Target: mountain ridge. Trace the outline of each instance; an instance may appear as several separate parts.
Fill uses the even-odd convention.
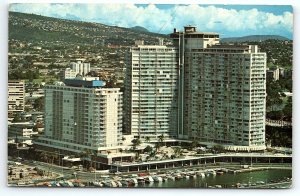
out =
[[[221,42],[252,42],[256,42],[269,40],[271,39],[284,41],[288,41],[291,40],[283,36],[277,35],[246,35],[248,36],[234,37],[221,38]]]

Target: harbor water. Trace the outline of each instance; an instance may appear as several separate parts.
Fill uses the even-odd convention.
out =
[[[205,176],[203,179],[200,175],[194,178],[175,180],[168,179],[167,181],[163,182],[146,184],[142,185],[138,185],[138,187],[157,188],[212,188],[217,186],[215,185],[219,185],[223,188],[236,188],[236,184],[240,184],[246,188],[250,185],[253,187],[257,185],[256,183],[259,182],[266,184],[274,183],[282,181],[287,178],[292,178],[292,170],[270,169],[272,170],[266,170],[249,172],[233,174],[226,173],[222,175],[215,175]],[[291,183],[287,184],[283,186],[278,185],[273,188],[289,188]],[[263,187],[266,188],[271,188],[269,187]]]

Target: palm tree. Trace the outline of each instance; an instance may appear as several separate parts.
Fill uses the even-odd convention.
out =
[[[53,165],[54,164],[54,160],[57,159],[58,159],[58,155],[56,154],[59,152],[55,152],[51,153],[52,160],[51,163]]]
[[[146,143],[150,142],[150,137],[148,136],[145,137],[145,142],[148,142]]]
[[[88,149],[86,150],[82,153],[82,157],[85,163],[85,161],[88,157],[90,160],[90,168],[92,163],[91,162],[91,157],[92,153],[90,149]],[[86,164],[86,168],[88,171],[88,167]]]
[[[177,157],[181,155],[182,151],[183,150],[179,147],[175,147],[174,149],[174,153],[175,157]]]
[[[141,143],[140,139],[136,138],[138,139],[134,139],[131,141],[133,145],[133,150],[135,150],[137,146],[139,146]]]
[[[42,160],[48,163],[49,158],[47,153],[46,152],[42,152],[41,155]]]
[[[164,142],[165,138],[164,139],[164,134],[162,134],[158,136],[158,141],[162,144]]]
[[[127,139],[123,136],[122,139],[123,142]]]
[[[156,144],[155,142],[156,153],[158,151],[161,146],[161,143],[157,142]]]

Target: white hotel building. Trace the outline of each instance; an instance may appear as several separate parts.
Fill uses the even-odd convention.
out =
[[[186,26],[183,32],[175,31],[171,34],[175,47],[159,46],[133,46],[128,53],[127,64],[124,103],[125,101],[125,130],[137,137],[144,138],[148,136],[153,139],[162,133],[168,137],[189,140],[195,140],[208,145],[223,144],[227,149],[256,150],[265,149],[265,109],[266,87],[266,54],[259,52],[258,46],[239,45],[239,46],[219,44],[219,34],[215,33],[197,32],[196,27]],[[158,126],[161,121],[163,126]]]
[[[136,137],[143,139],[147,137],[154,141],[157,141],[157,137],[162,134],[167,138],[177,138],[177,96],[178,74],[178,60],[176,48],[159,45],[148,46],[142,45],[137,45],[132,47],[126,57],[127,64],[126,68],[124,102],[125,112],[124,119],[125,131],[132,134]]]
[[[88,150],[95,152],[112,148],[120,145],[122,137],[122,94],[119,90],[119,88],[103,88],[104,82],[94,78],[77,78],[73,79],[66,79],[64,83],[58,83],[55,85],[49,85],[45,87],[45,132],[35,143],[41,149],[50,150],[52,149],[78,153]]]

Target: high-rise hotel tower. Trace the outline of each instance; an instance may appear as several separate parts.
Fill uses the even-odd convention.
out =
[[[119,88],[104,88],[105,83],[97,78],[86,78],[81,78],[67,79],[63,82],[52,85],[45,86],[45,132],[35,143],[40,149],[49,150],[60,150],[75,153],[79,153],[88,150],[95,152],[112,148],[121,145],[122,133],[122,94],[119,90]]]
[[[139,80],[127,83],[125,97],[129,96],[136,97],[130,101],[125,99],[125,103],[128,108],[134,109],[134,102],[140,103],[142,101],[141,96],[134,96],[134,91],[129,89],[136,89],[139,93],[142,89],[144,77],[140,72],[134,72],[133,65],[148,65],[157,73],[169,70],[177,71],[173,77],[175,86],[171,86],[167,83],[158,83],[168,89],[173,89],[174,94],[169,96],[173,98],[172,112],[163,116],[154,116],[153,122],[157,122],[167,118],[176,120],[176,126],[172,120],[169,125],[169,133],[176,133],[176,137],[180,139],[195,140],[207,144],[220,144],[227,145],[228,148],[246,150],[259,150],[265,148],[265,114],[266,80],[266,54],[259,52],[258,46],[250,45],[223,45],[219,44],[219,35],[215,33],[197,32],[195,26],[186,26],[183,32],[174,31],[170,36],[174,41],[174,47],[165,47],[177,54],[164,70],[146,63],[151,55],[144,52],[142,59],[140,56],[143,50],[139,48],[140,52],[136,61],[129,59],[127,66],[127,76],[135,75]],[[149,135],[153,134],[153,127],[147,127],[136,132],[132,123],[135,121],[139,123],[144,123],[141,118],[137,118],[132,111],[131,119],[127,118],[129,125],[127,128],[132,134]],[[147,108],[158,109],[158,105],[147,102]],[[164,51],[156,50],[156,56],[164,55]],[[129,53],[132,57],[136,55],[133,47]],[[143,115],[148,116],[152,113],[149,111],[144,111]],[[158,126],[155,133],[161,132]],[[164,91],[162,91],[160,96],[164,96]],[[144,101],[149,101],[146,97]],[[126,114],[130,114],[129,109]],[[146,48],[149,46],[142,46]]]
[[[177,138],[177,115],[178,66],[177,48],[160,45],[156,45],[146,46],[141,43],[135,45],[137,46],[132,47],[126,56],[127,62],[125,82],[124,104],[125,112],[124,119],[125,131],[132,134],[136,137],[143,139],[149,138],[154,141],[157,141],[156,138],[163,133],[166,138]]]

